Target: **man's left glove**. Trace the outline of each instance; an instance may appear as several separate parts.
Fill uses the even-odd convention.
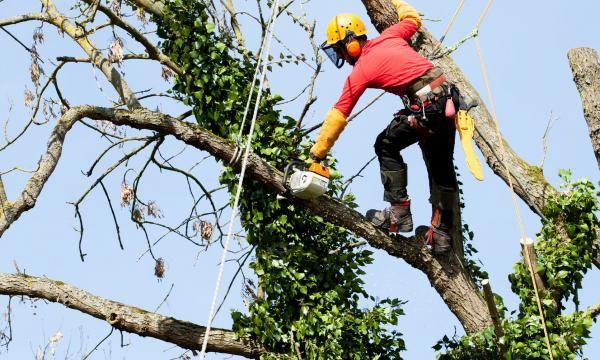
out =
[[[347,123],[346,118],[338,109],[334,108],[328,112],[322,127],[314,145],[310,150],[311,158],[317,162],[320,162],[325,159],[328,153],[341,133],[344,129]]]

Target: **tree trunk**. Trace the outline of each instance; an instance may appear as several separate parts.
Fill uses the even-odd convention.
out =
[[[593,49],[589,48],[575,48],[568,51],[568,59],[573,73],[574,81],[581,96],[584,114],[588,127],[593,149],[597,160],[598,165],[600,168],[600,59],[597,52]]]

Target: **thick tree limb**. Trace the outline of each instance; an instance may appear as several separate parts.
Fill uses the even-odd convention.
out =
[[[568,59],[573,73],[574,81],[581,96],[584,114],[589,129],[589,133],[599,168],[600,166],[600,59],[597,52],[593,49],[589,48],[575,48],[568,51]]]
[[[304,206],[333,224],[343,227],[366,239],[371,246],[385,250],[391,255],[403,259],[412,266],[424,272],[432,285],[441,296],[468,332],[476,332],[492,324],[484,301],[475,288],[458,258],[435,258],[422,242],[414,238],[403,240],[395,240],[375,227],[360,214],[334,199],[322,197],[317,200],[310,201],[292,200]],[[86,106],[84,111],[86,117],[105,120],[118,125],[125,125],[138,129],[144,129],[156,131],[164,135],[171,135],[184,142],[199,149],[204,150],[223,162],[228,162],[234,157],[235,145],[195,125],[180,121],[163,114],[142,109],[136,109],[132,111],[93,107]],[[252,153],[247,169],[247,174],[254,179],[259,181],[271,190],[279,194],[285,194],[282,173]]]
[[[514,181],[515,191],[520,198],[529,206],[532,211],[540,216],[548,198],[557,195],[558,191],[550,185],[543,175],[541,168],[527,163],[514,152],[503,138],[497,138],[495,129],[494,120],[476,89],[472,86],[460,69],[450,56],[446,55],[434,61],[444,72],[449,80],[458,86],[463,94],[468,98],[478,102],[479,106],[471,109],[469,113],[475,120],[476,129],[474,139],[490,167],[498,177],[508,184],[508,177],[504,165],[507,166]],[[397,14],[390,0],[362,0],[375,27],[381,31],[398,22]],[[422,27],[414,38],[413,46],[423,55],[427,56],[432,53],[442,45],[426,28]],[[499,145],[501,141],[505,144],[506,152],[503,153]],[[593,261],[600,269],[600,255]],[[595,242],[596,246],[600,248],[600,238],[596,237]]]
[[[5,217],[0,218],[0,236],[26,211],[33,208],[45,184],[55,169],[62,152],[63,145],[66,134],[70,130],[74,123],[84,117],[84,113],[78,108],[73,108],[68,110],[58,121],[50,135],[46,152],[39,161],[38,168],[32,175],[26,184],[20,196],[13,202],[9,201],[4,203]]]
[[[319,200],[307,201],[295,200],[330,222],[347,229],[366,239],[374,247],[383,249],[393,256],[402,258],[412,266],[424,272],[432,284],[468,332],[476,332],[492,324],[485,303],[474,287],[468,275],[457,258],[443,259],[434,258],[419,240],[413,238],[398,242],[376,228],[360,214],[337,201],[323,196]],[[139,108],[132,111],[86,106],[72,107],[61,117],[50,138],[47,153],[43,156],[38,169],[31,177],[20,197],[13,203],[9,203],[10,216],[0,220],[0,236],[24,212],[33,207],[44,185],[53,172],[61,155],[65,135],[75,122],[85,117],[97,120],[105,120],[118,125],[125,125],[138,129],[144,129],[156,131],[164,135],[171,135],[188,144],[205,151],[224,162],[230,162],[235,152],[235,145],[195,125],[180,121],[163,114]],[[282,173],[263,161],[257,155],[252,155],[247,169],[249,176],[259,181],[276,193],[282,194],[286,192],[283,183]]]
[[[29,276],[0,273],[0,294],[12,296],[25,296],[36,299],[44,299],[48,301],[57,303],[107,322],[114,328],[146,337],[151,337],[171,343],[186,349],[200,350],[206,328],[189,322],[179,320],[135,307],[114,301],[108,300],[62,282],[49,279]],[[258,358],[264,351],[255,343],[248,339],[237,339],[232,331],[223,329],[211,328],[207,351],[243,356],[249,358]]]

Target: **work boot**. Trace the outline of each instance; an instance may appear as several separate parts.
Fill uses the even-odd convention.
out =
[[[410,209],[410,199],[406,199],[397,203],[393,203],[388,207],[382,210],[370,209],[366,214],[367,219],[376,226],[383,229],[387,229],[389,233],[408,232],[412,232],[413,228],[413,224],[412,215]]]
[[[448,252],[452,246],[452,238],[450,234],[450,230],[452,227],[452,211],[443,211],[439,208],[433,205],[432,213],[431,226],[419,226],[416,230],[416,236],[420,238],[430,246],[431,246],[433,253],[439,255]]]
[[[451,249],[452,245],[451,241],[452,241],[451,235],[448,232],[436,227],[432,226],[419,226],[416,230],[416,236],[424,241],[427,245],[431,246],[433,253],[437,255],[445,254]]]

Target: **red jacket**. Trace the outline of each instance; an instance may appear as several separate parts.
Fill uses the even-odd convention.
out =
[[[347,79],[341,96],[335,106],[345,117],[349,116],[361,96],[367,88],[377,88],[401,96],[405,94],[407,85],[432,68],[433,64],[410,47],[408,41],[417,30],[415,23],[409,20],[404,20],[395,25],[388,28],[379,36],[367,42],[364,46],[360,57]]]

